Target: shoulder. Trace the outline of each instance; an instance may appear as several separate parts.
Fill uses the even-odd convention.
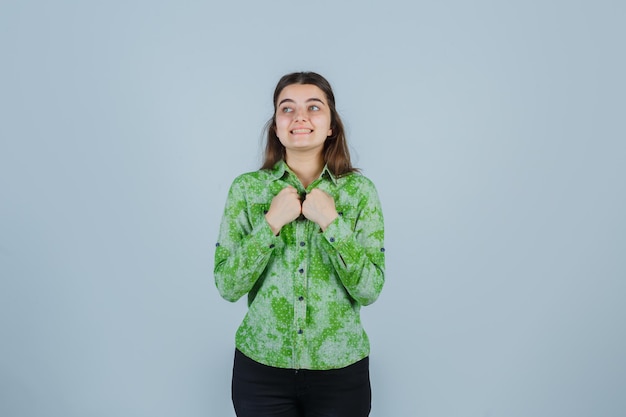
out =
[[[266,184],[274,179],[272,172],[268,170],[258,170],[241,174],[233,180],[231,188],[245,188],[259,186]]]
[[[234,179],[230,187],[228,195],[230,200],[247,200],[251,198],[251,196],[263,196],[270,187],[270,184],[274,178],[269,171],[261,170],[241,174]]]
[[[355,207],[376,206],[380,204],[378,192],[373,182],[367,177],[357,172],[353,172],[337,178],[336,187],[337,197],[342,206],[350,205]]]
[[[337,178],[337,185],[342,188],[354,189],[355,191],[360,190],[363,192],[376,192],[376,188],[373,182],[369,178],[358,172],[352,172]]]

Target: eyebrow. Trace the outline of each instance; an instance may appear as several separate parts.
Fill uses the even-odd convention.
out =
[[[313,102],[318,102],[322,104],[325,104],[321,99],[314,97],[306,100],[306,103]],[[286,102],[295,103],[295,101],[294,100],[289,98],[285,98],[278,103],[278,107],[279,106]]]

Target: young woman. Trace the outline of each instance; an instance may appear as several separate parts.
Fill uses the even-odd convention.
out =
[[[360,321],[360,307],[375,302],[384,284],[384,228],[381,207],[374,185],[351,165],[343,124],[336,110],[334,94],[328,81],[315,72],[285,74],[279,81],[274,92],[274,116],[268,121],[265,160],[259,171],[244,174],[235,179],[229,191],[215,253],[215,282],[222,297],[233,302],[248,294],[248,311],[237,332],[232,385],[233,404],[238,417],[268,417],[325,416],[358,417],[368,416],[371,408],[371,393],[369,375],[369,341]]]

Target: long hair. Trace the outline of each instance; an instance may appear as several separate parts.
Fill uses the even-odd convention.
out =
[[[332,135],[326,139],[323,149],[323,159],[329,170],[336,176],[341,176],[359,170],[352,166],[344,127],[335,105],[335,98],[330,83],[322,76],[313,72],[296,72],[282,76],[275,89],[273,97],[274,114],[264,126],[267,133],[264,156],[264,160],[261,169],[271,169],[275,164],[286,156],[285,149],[276,134],[276,123],[275,118],[278,97],[284,88],[290,85],[299,84],[315,85],[324,92],[330,109]]]

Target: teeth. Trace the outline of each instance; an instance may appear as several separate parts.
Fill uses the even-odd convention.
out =
[[[307,133],[311,133],[313,131],[310,129],[295,129],[291,132],[295,134]]]

